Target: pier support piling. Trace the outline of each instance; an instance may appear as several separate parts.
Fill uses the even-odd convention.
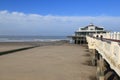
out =
[[[96,66],[97,65],[96,54],[96,50],[94,49],[92,49],[91,58],[91,62],[93,66]]]
[[[101,55],[100,57],[97,61],[97,80],[105,80],[105,67],[104,60]]]

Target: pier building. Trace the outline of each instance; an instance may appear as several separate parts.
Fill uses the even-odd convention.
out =
[[[101,27],[95,25],[91,23],[90,24],[84,27],[82,27],[75,31],[75,34],[71,36],[68,36],[72,38],[72,42],[76,44],[83,44],[87,43],[86,40],[86,35],[91,35],[92,36],[94,34],[106,33],[107,31],[103,29],[105,28]]]

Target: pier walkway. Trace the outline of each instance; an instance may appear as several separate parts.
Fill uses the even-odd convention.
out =
[[[95,80],[96,71],[96,67],[91,66],[89,59],[90,61],[89,53],[87,48],[79,45],[69,44],[63,44],[65,45],[61,45],[57,46],[58,45],[52,46],[47,46],[37,47],[32,49],[16,52],[13,54],[9,54],[1,56],[0,57],[0,80]]]

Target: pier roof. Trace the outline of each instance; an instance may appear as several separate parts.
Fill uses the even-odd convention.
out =
[[[105,31],[103,27],[99,27],[94,25],[95,24],[90,23],[90,24],[84,27],[78,29],[76,32],[94,32],[99,31],[97,32],[104,31]]]

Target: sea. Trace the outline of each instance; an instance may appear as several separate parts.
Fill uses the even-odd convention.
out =
[[[49,42],[56,41],[67,40],[69,39],[65,36],[0,36],[0,42],[38,42],[36,41],[43,42]]]

